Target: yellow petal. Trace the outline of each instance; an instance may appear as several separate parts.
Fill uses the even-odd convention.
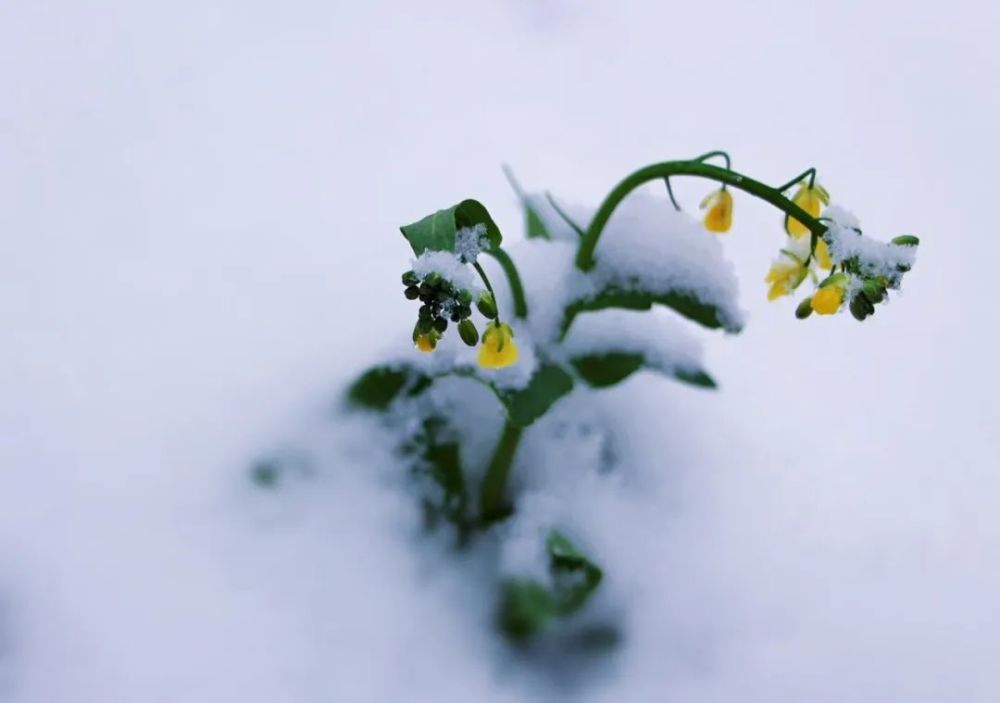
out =
[[[478,364],[485,368],[497,369],[506,367],[516,363],[518,356],[518,349],[513,340],[513,334],[508,324],[498,325],[494,324],[489,325],[484,332],[478,356]]]
[[[793,196],[792,201],[814,218],[819,217],[822,211],[823,199],[817,188],[802,184]],[[810,232],[808,227],[793,217],[787,215],[785,224],[787,233],[794,237],[800,237]]]
[[[830,255],[828,247],[826,243],[823,239],[819,239],[815,252],[816,259],[820,268],[827,270],[831,269],[833,265],[832,259]]]
[[[731,193],[726,190],[719,190],[704,200],[702,204],[703,209],[708,204],[708,209],[704,218],[704,225],[708,231],[716,233],[726,233],[732,226],[733,201]]]
[[[432,340],[430,335],[422,334],[417,337],[415,344],[416,348],[425,353],[433,352],[437,344]]]
[[[837,285],[828,285],[816,291],[812,298],[811,306],[816,313],[823,315],[830,315],[836,313],[839,309],[843,300],[843,289]]]

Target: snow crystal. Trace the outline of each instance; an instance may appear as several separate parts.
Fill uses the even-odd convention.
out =
[[[428,250],[412,261],[411,269],[421,278],[433,272],[438,274],[457,287],[466,289],[475,295],[481,293],[483,289],[478,280],[473,269],[451,252]]]
[[[472,227],[463,227],[457,231],[455,239],[455,252],[460,262],[475,263],[480,253],[488,246],[487,229],[484,224],[479,223]]]
[[[830,250],[831,257],[835,263],[841,263],[849,259],[856,259],[860,271],[865,277],[882,276],[897,282],[902,269],[907,271],[915,261],[917,247],[897,245],[890,242],[882,242],[863,235],[856,217],[845,209],[836,205],[831,205],[825,210],[823,220],[829,227],[824,235]]]

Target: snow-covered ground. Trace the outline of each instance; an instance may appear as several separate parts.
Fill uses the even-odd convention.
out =
[[[561,0],[483,3],[25,2],[0,4],[0,699],[14,701],[628,701],[991,702],[1000,699],[1000,496],[995,262],[1000,248],[994,229],[998,54],[992,38],[1000,13],[991,3],[842,2],[578,3]],[[737,197],[734,229],[723,242],[739,276],[748,325],[741,336],[704,335],[708,369],[722,386],[713,394],[644,375],[605,394],[599,411],[614,419],[637,463],[629,476],[567,487],[559,498],[592,514],[590,543],[599,555],[628,633],[615,656],[554,674],[509,652],[487,627],[491,608],[472,579],[477,564],[456,564],[414,533],[418,514],[369,420],[338,413],[342,386],[413,324],[397,280],[411,253],[396,229],[435,208],[471,195],[484,201],[511,240],[521,219],[498,164],[510,162],[525,185],[581,204],[596,201],[627,171],[650,161],[693,155],[725,147],[747,173],[774,183],[816,164],[824,185],[880,239],[907,232],[922,237],[919,259],[900,296],[862,325],[849,318],[794,320],[791,301],[767,305],[763,275],[781,243],[780,216],[748,198]],[[249,484],[246,467],[268,451],[301,456],[301,469],[268,493]],[[690,208],[705,194],[705,181],[674,184]]]

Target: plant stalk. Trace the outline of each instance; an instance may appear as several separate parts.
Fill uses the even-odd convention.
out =
[[[483,480],[480,492],[480,520],[484,525],[501,519],[510,514],[511,510],[505,499],[506,485],[517,449],[525,428],[514,425],[508,420],[504,427]]]
[[[827,227],[783,195],[781,191],[754,179],[728,169],[696,161],[673,161],[654,164],[635,171],[620,182],[608,195],[598,209],[581,240],[576,259],[576,267],[586,272],[595,265],[594,253],[600,236],[618,205],[634,190],[647,182],[677,175],[683,175],[707,178],[746,192],[773,205],[805,225],[815,235],[820,237]]]

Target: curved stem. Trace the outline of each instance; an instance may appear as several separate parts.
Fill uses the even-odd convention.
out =
[[[816,170],[815,168],[810,168],[797,176],[788,182],[775,189],[779,191],[783,192],[808,176],[809,178],[809,186],[811,187],[814,185]]]
[[[583,271],[591,269],[595,263],[594,252],[600,236],[616,208],[633,190],[650,181],[676,175],[686,175],[710,179],[749,193],[771,204],[801,222],[812,232],[818,236],[826,230],[825,226],[787,198],[778,190],[761,182],[730,170],[695,160],[666,162],[655,164],[642,168],[623,179],[609,194],[601,204],[581,240],[576,259],[576,266]]]
[[[675,209],[678,213],[681,209],[681,208],[677,202],[673,193],[672,188],[669,177],[665,177],[664,180],[669,198]]]
[[[485,524],[504,518],[511,512],[505,501],[506,482],[513,464],[514,457],[524,430],[507,420],[480,488],[480,521]]]
[[[513,302],[515,316],[519,318],[526,318],[528,314],[528,309],[521,279],[513,261],[502,248],[498,247],[485,252],[497,260],[508,280]],[[477,262],[476,266],[492,295],[493,289],[486,280],[484,273]]]

